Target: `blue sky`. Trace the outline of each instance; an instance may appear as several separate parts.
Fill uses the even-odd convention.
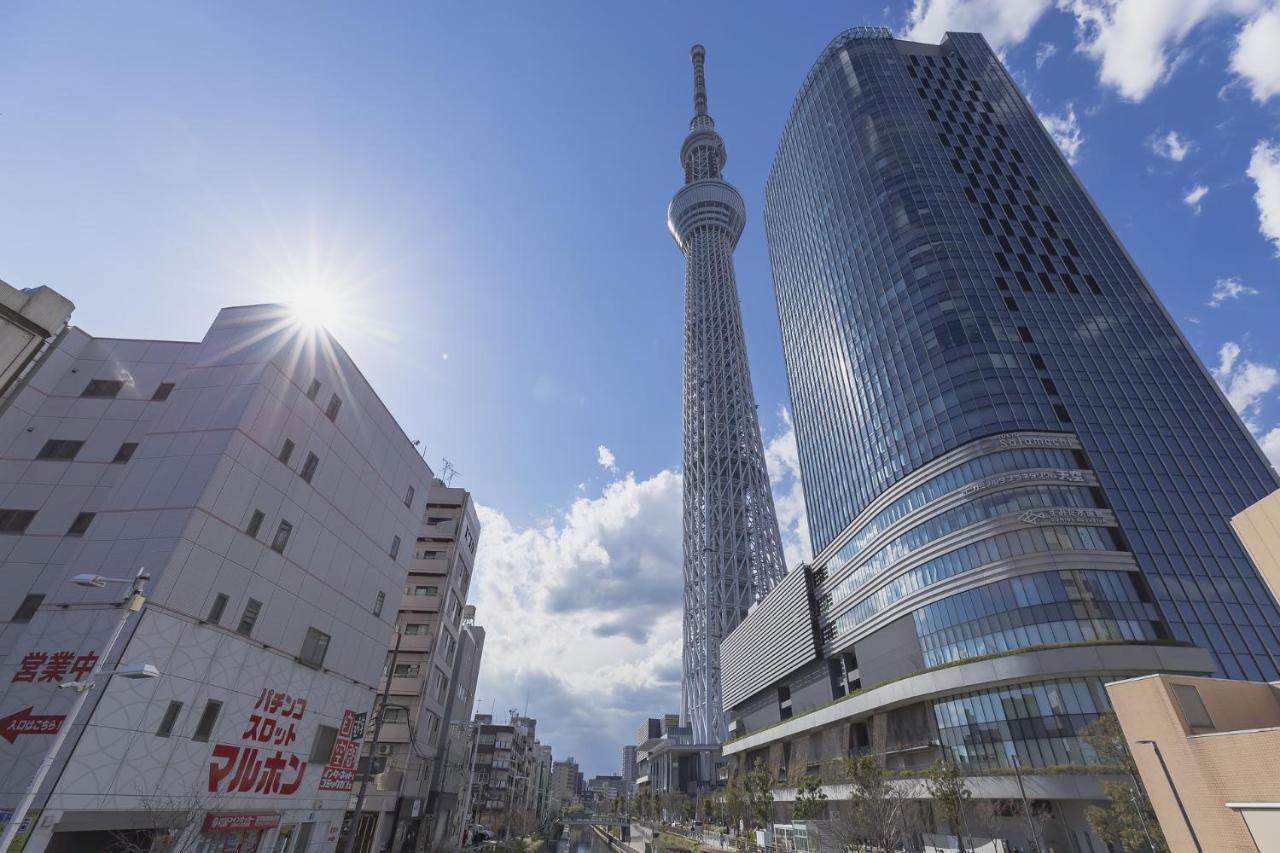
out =
[[[982,30],[1001,53],[1144,272],[1268,449],[1280,458],[1280,346],[1280,50],[1280,8],[1274,0],[1002,0],[920,0],[890,4],[802,3],[181,4],[4,4],[0,24],[0,277],[20,288],[47,283],[78,303],[74,321],[95,335],[197,339],[220,306],[288,298],[316,287],[342,292],[351,314],[336,331],[411,436],[423,439],[433,466],[448,456],[485,510],[476,600],[490,639],[480,696],[500,715],[526,702],[558,756],[575,753],[588,773],[610,772],[642,715],[678,709],[681,257],[665,228],[665,207],[682,180],[677,155],[690,116],[689,44],[707,44],[710,111],[729,145],[726,175],[745,195],[750,219],[736,257],[753,376],[791,558],[804,556],[803,513],[785,415],[787,396],[761,221],[763,183],[795,89],[824,45],[846,26],[876,23],[935,42],[946,29]]]

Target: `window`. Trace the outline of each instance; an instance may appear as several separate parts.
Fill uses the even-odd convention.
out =
[[[373,615],[380,616],[385,602],[385,592],[378,591],[373,609]]]
[[[1065,423],[1071,422],[1071,417],[1065,405],[1059,404],[1053,404],[1054,411],[1059,421]]]
[[[207,742],[214,728],[222,706],[221,702],[214,700],[208,700],[202,713],[192,738],[193,741]]]
[[[1050,379],[1042,377],[1041,380],[1043,388],[1047,393],[1055,396],[1058,394],[1055,383]]]
[[[309,452],[299,476],[305,481],[310,483],[318,466],[318,457],[313,453]]]
[[[427,524],[437,524],[449,522],[453,519],[448,516],[427,516]]]
[[[1196,734],[1214,730],[1214,723],[1196,687],[1192,685],[1181,685],[1175,684],[1172,688],[1183,716],[1192,734]]]
[[[250,598],[246,603],[241,619],[236,629],[236,633],[246,637],[251,636],[253,628],[259,615],[262,605],[260,601]]]
[[[0,509],[0,533],[23,533],[37,514],[35,510],[12,510]]]
[[[404,626],[403,632],[406,636],[411,635],[427,635],[430,625],[423,623],[409,623]]]
[[[464,530],[464,539],[470,552],[474,554],[476,547],[476,542],[473,534],[470,528],[466,527]]]
[[[384,723],[394,723],[403,724],[408,723],[408,716],[407,709],[401,707],[385,706],[383,709],[383,715],[382,719]]]
[[[157,736],[168,738],[171,734],[183,705],[181,701],[170,701],[167,706],[159,726],[156,732]]]
[[[29,622],[36,612],[45,597],[43,594],[27,594],[13,615],[11,621],[16,622]]]
[[[404,505],[407,507],[411,507],[415,492],[414,488],[411,486],[409,486],[406,493],[404,501]]]
[[[400,536],[395,535],[388,555],[393,559],[397,558],[401,542]]]
[[[397,664],[394,670],[393,676],[398,678],[413,677],[417,677],[420,673],[420,663],[407,663],[405,664]]]
[[[256,538],[260,530],[262,524],[265,519],[265,515],[261,510],[255,509],[251,516],[245,531],[247,535]]]
[[[206,621],[214,624],[218,624],[222,616],[229,601],[228,595],[222,593],[218,593],[208,613]]]
[[[324,725],[318,725],[316,731],[308,761],[315,765],[327,763],[330,758],[337,739],[337,728]]]
[[[438,586],[420,586],[412,587],[412,595],[417,596],[434,596],[438,594]]]
[[[83,445],[83,441],[51,439],[45,442],[35,459],[46,460],[73,460]]]
[[[115,398],[123,388],[123,381],[117,380],[90,380],[82,392],[80,397],[101,398]]]
[[[80,512],[75,518],[67,531],[65,535],[70,536],[83,536],[89,527],[96,513],[88,512]]]
[[[317,379],[313,379],[308,388],[306,395],[308,399],[315,401],[321,387],[321,382]]]
[[[112,464],[120,464],[127,463],[131,459],[138,447],[138,443],[134,442],[124,442],[120,447],[112,460]]]
[[[151,399],[154,401],[162,401],[167,400],[176,384],[168,381],[167,383],[162,383],[158,386]]]
[[[336,422],[336,418],[343,403],[335,393],[331,397],[326,410],[326,417],[332,422]]]
[[[1034,367],[1039,370],[1043,370],[1047,369],[1043,358],[1037,353],[1031,353],[1031,360]]]
[[[1021,340],[1028,343],[1033,342],[1031,331],[1026,326],[1018,326],[1017,329]]]
[[[316,668],[320,668],[325,658],[330,640],[330,635],[309,626],[298,661],[304,665]]]
[[[295,446],[294,442],[290,439],[286,439],[283,444],[278,456],[278,460],[285,464],[288,464]]]
[[[271,543],[271,549],[282,554],[288,542],[293,528],[292,524],[285,520],[281,520]]]

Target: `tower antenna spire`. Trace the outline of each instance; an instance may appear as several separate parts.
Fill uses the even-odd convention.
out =
[[[704,46],[696,43],[691,49],[691,57],[693,68],[694,98],[694,107],[695,117],[707,116],[707,100],[704,70],[705,56],[706,52]]]

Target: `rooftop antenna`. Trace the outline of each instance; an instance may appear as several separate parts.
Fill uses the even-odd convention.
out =
[[[426,450],[425,446],[420,439],[415,439],[411,442],[414,447],[419,449],[419,452],[425,461],[425,454]]]
[[[449,460],[442,458],[443,467],[440,478],[446,483],[446,485],[451,487],[453,478],[459,473]]]

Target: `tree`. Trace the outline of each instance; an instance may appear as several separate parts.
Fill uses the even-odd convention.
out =
[[[724,803],[724,815],[726,822],[732,824],[736,832],[740,828],[740,824],[746,817],[748,813],[747,797],[743,785],[736,777],[727,786]]]
[[[843,775],[850,788],[850,801],[842,807],[833,824],[833,830],[844,849],[868,843],[880,849],[891,850],[899,846],[906,828],[915,791],[914,783],[893,779],[882,763],[881,757],[873,752],[846,758],[843,765]]]
[[[756,759],[754,765],[743,777],[743,789],[749,817],[760,827],[767,828],[772,818],[774,776],[770,768],[760,759]]]
[[[1107,802],[1105,806],[1090,807],[1086,813],[1090,825],[1103,840],[1127,852],[1152,850],[1156,853],[1166,853],[1168,847],[1146,791],[1139,779],[1135,762],[1129,750],[1117,717],[1113,712],[1106,712],[1082,729],[1080,735],[1095,751],[1103,765],[1119,768],[1127,778],[1128,782],[1106,782],[1103,787]]]
[[[821,816],[825,808],[824,804],[828,798],[822,787],[821,781],[817,777],[806,775],[800,778],[796,791],[793,816],[794,820],[802,820],[815,819]]]
[[[211,796],[196,783],[186,794],[163,793],[158,789],[140,796],[136,811],[141,813],[140,825],[134,829],[111,832],[113,849],[121,853],[186,853],[197,849],[203,813],[208,810],[212,802]]]
[[[965,853],[964,819],[966,806],[971,796],[963,771],[959,765],[953,761],[945,760],[935,764],[926,771],[925,782],[929,794],[940,808],[946,821],[959,839],[959,852]]]

